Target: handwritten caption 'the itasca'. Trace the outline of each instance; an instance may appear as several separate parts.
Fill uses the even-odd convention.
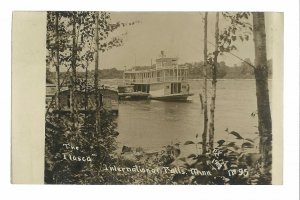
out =
[[[63,154],[63,159],[66,160],[73,161],[86,162],[90,162],[94,159],[93,158],[97,156],[96,154],[87,155],[83,155],[79,146],[68,144],[70,143],[67,143],[63,144],[64,149],[68,151],[68,152],[61,153]]]

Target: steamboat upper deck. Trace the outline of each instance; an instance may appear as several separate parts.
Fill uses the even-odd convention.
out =
[[[164,55],[162,52],[162,57],[158,59],[156,59],[156,63],[155,68],[151,68],[146,70],[133,70],[135,69],[125,71],[124,74],[124,80],[126,84],[148,84],[164,82],[186,82],[188,79],[188,67],[186,66],[182,66],[178,65],[178,58],[168,58],[164,57]]]

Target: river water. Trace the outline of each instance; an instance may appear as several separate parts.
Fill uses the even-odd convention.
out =
[[[190,92],[194,93],[194,96],[189,97],[189,102],[166,102],[153,100],[137,101],[121,101],[119,107],[119,115],[117,119],[119,135],[117,140],[120,146],[124,145],[132,147],[142,147],[146,149],[158,149],[165,145],[172,144],[179,142],[183,143],[188,140],[200,142],[203,129],[203,113],[201,110],[201,105],[199,95],[202,91],[202,80],[190,80]],[[222,139],[233,141],[235,136],[229,135],[225,130],[227,128],[231,131],[235,131],[245,138],[253,139],[257,141],[257,117],[251,117],[251,113],[256,111],[256,103],[255,80],[218,80],[217,85],[217,92],[215,118],[215,141]],[[208,92],[209,100],[208,105],[210,105],[211,85],[209,81],[209,88]],[[269,81],[270,96],[271,98],[271,81]],[[195,137],[198,133],[198,138]]]

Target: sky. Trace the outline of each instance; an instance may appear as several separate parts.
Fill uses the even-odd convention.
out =
[[[124,42],[123,46],[114,48],[106,52],[100,54],[100,68],[110,68],[115,67],[119,69],[130,68],[134,66],[140,66],[151,65],[151,58],[154,64],[155,59],[159,57],[161,51],[163,50],[168,57],[179,57],[179,65],[188,62],[198,62],[203,60],[203,39],[204,25],[203,21],[204,13],[198,12],[111,12],[112,21],[130,22],[131,21],[140,21],[140,23],[122,28],[117,30],[113,35],[120,35],[127,32],[126,36],[123,36]],[[244,59],[249,58],[254,63],[254,45],[253,38],[251,35],[249,41],[237,42],[235,44],[238,50],[231,52]],[[267,53],[272,49],[272,33],[276,27],[270,12],[265,15],[267,42]],[[208,13],[208,40],[214,44],[215,13]],[[232,66],[235,64],[240,64],[242,61],[229,54],[225,54],[219,57],[219,61],[225,61],[228,66]],[[220,14],[220,31],[223,30],[224,26],[227,23]],[[214,47],[208,43],[208,51],[212,52]],[[251,17],[248,22],[252,22]],[[271,59],[270,55],[267,59]]]

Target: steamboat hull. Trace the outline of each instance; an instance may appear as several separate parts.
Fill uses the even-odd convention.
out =
[[[189,96],[190,96],[194,95],[190,93],[191,94],[179,94],[171,95],[156,97],[150,97],[152,96],[148,97],[153,100],[168,101],[187,101]]]

